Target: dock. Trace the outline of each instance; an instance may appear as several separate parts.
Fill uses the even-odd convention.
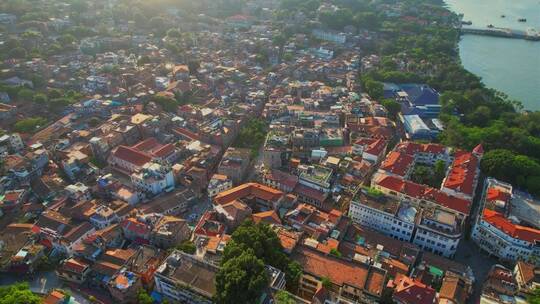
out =
[[[523,39],[533,41],[540,41],[540,33],[534,29],[530,29],[525,31],[506,28],[501,28],[497,27],[487,28],[462,27],[461,27],[461,34],[468,34],[490,36],[508,38],[519,39]]]

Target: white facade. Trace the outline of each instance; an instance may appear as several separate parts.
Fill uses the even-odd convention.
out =
[[[343,33],[336,32],[332,31],[328,31],[319,29],[315,29],[312,33],[318,39],[328,41],[339,44],[343,44],[345,43],[347,38],[345,34]]]
[[[539,261],[540,255],[540,244],[536,245],[513,237],[505,233],[482,219],[480,219],[475,224],[472,234],[472,238],[480,248],[492,255],[505,260],[515,261],[520,260],[534,260]]]
[[[450,233],[452,232],[444,233],[440,229],[432,227],[435,223],[423,218],[421,222],[418,226],[413,241],[413,243],[419,246],[423,249],[449,258],[454,256],[455,253],[462,235],[461,233]]]
[[[540,265],[540,243],[538,239],[540,234],[538,229],[522,227],[515,223],[519,218],[512,216],[512,219],[503,217],[509,208],[519,209],[519,206],[513,206],[512,200],[520,201],[521,195],[517,194],[510,184],[491,178],[487,178],[485,184],[483,195],[477,218],[474,224],[471,236],[473,241],[483,250],[490,254],[507,261],[516,261],[520,260],[532,262]],[[484,215],[488,208],[493,213],[499,213],[499,218],[491,221]],[[493,197],[488,202],[488,193],[490,189],[504,194],[504,195]],[[535,217],[536,212],[532,209],[526,209],[530,214],[529,216]],[[505,227],[504,230],[494,225]],[[516,232],[520,229],[520,233]]]
[[[81,183],[77,183],[75,184],[69,185],[65,187],[65,189],[68,193],[69,198],[76,202],[88,201],[92,199],[92,196],[89,188],[85,185]]]
[[[460,225],[451,214],[449,219],[451,223],[444,224],[424,216],[418,221],[417,216],[418,211],[412,206],[405,204],[401,204],[395,215],[380,209],[371,207],[360,202],[352,201],[349,207],[349,215],[353,221],[363,226],[368,227],[391,237],[404,241],[411,242],[430,252],[447,257],[452,257],[455,253],[462,235]],[[445,213],[450,214],[444,211],[438,211]]]
[[[141,171],[131,174],[131,180],[134,186],[138,189],[142,191],[149,192],[155,195],[161,193],[166,190],[174,188],[175,184],[175,181],[173,173],[170,167],[166,166],[156,163],[151,163],[144,165]]]
[[[90,221],[92,225],[98,229],[103,229],[114,223],[118,222],[120,220],[119,219],[116,213],[110,208],[106,206],[99,206],[96,210],[95,214],[90,217]]]
[[[18,133],[14,133],[10,135],[9,140],[11,148],[16,152],[21,151],[24,147],[24,143],[22,139]]]
[[[394,215],[375,208],[372,208],[356,201],[352,201],[349,208],[349,215],[353,221],[361,225],[368,227],[399,240],[410,242],[413,236],[415,226],[414,221],[409,221],[403,220]]]
[[[215,197],[218,194],[224,191],[231,189],[233,185],[231,179],[221,180],[212,178],[209,183],[208,188],[207,186],[208,196],[211,198]]]
[[[197,273],[193,272],[201,271],[209,275],[217,273],[218,269],[216,266],[200,260],[192,256],[175,251],[159,266],[155,273],[154,279],[155,283],[155,289],[165,297],[174,301],[189,304],[210,304],[213,302],[208,299],[213,296],[193,285],[183,287],[189,283],[181,281],[175,277],[175,272],[185,272],[189,269],[191,275],[196,277]],[[192,283],[197,284],[199,280],[194,280]]]

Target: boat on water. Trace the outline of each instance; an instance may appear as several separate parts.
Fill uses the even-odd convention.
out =
[[[527,22],[527,19],[525,18],[522,18],[518,19],[518,22]]]
[[[465,25],[472,25],[473,24],[472,21],[462,21],[462,24]]]
[[[506,17],[503,13],[503,15],[501,15],[501,18],[505,18]]]
[[[492,24],[487,25],[488,28],[494,28],[494,25]]]
[[[536,41],[540,40],[540,32],[533,28],[528,28],[525,33],[526,33],[525,39],[530,40],[532,40]]]

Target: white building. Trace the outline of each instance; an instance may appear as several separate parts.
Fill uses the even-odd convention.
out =
[[[311,32],[316,38],[321,40],[328,41],[338,44],[343,44],[347,41],[347,36],[343,33],[334,31],[319,29],[315,29]]]
[[[174,250],[158,268],[155,273],[154,279],[155,283],[155,289],[162,294],[165,298],[178,302],[189,304],[208,304],[212,303],[211,299],[215,293],[215,277],[219,267],[204,261],[200,260],[193,256]]]
[[[90,221],[94,227],[98,229],[102,229],[107,227],[110,225],[119,221],[119,219],[116,213],[109,207],[103,205],[101,206],[100,206],[96,209],[94,214],[90,217]]]
[[[417,210],[413,207],[406,204],[401,204],[397,201],[383,195],[376,197],[372,197],[368,194],[363,193],[352,201],[349,208],[349,216],[355,222],[363,226],[369,227],[375,230],[399,240],[410,242],[413,237],[415,225],[415,220],[417,216]],[[363,192],[367,190],[361,190]]]
[[[70,185],[69,185],[65,187],[65,189],[68,194],[68,196],[72,201],[77,202],[88,201],[92,199],[92,196],[90,190],[87,186],[82,183],[78,183]]]
[[[525,194],[513,190],[512,185],[488,177],[481,202],[480,211],[475,221],[472,233],[472,238],[482,250],[505,261],[515,261],[522,260],[540,264],[540,202]]]
[[[172,190],[175,186],[175,182],[174,175],[170,166],[160,164],[155,162],[151,162],[144,165],[141,170],[132,174],[131,176],[131,180],[134,186],[138,189],[142,191],[151,193],[154,195],[158,194],[164,191],[168,191]]]
[[[219,174],[214,174],[210,180],[207,188],[208,196],[211,198],[215,197],[217,194],[230,189],[233,187],[232,180],[225,175]]]
[[[407,203],[392,197],[381,194],[370,193],[366,190],[362,189],[360,194],[351,202],[349,209],[349,215],[353,221],[363,226],[368,227],[384,234],[403,241],[411,242],[418,245],[423,249],[430,252],[447,257],[452,257],[455,253],[460,240],[462,236],[462,230],[463,218],[460,214],[447,211],[440,208],[422,207],[411,202]]]
[[[413,241],[413,243],[430,252],[447,257],[453,257],[457,249],[459,242],[462,237],[462,221],[456,214],[440,209],[424,209],[421,220],[417,225],[417,227]]]

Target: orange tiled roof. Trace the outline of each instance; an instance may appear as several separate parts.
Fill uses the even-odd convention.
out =
[[[270,224],[276,224],[280,225],[281,221],[278,215],[274,210],[269,210],[271,211],[267,211],[258,213],[252,215],[253,220],[255,223],[264,222]]]
[[[455,159],[448,174],[446,178],[443,186],[446,188],[453,189],[460,192],[470,195],[472,195],[474,191],[474,180],[477,174],[477,169],[479,160],[476,156],[469,152],[456,152]]]
[[[439,190],[432,188],[399,178],[392,176],[384,176],[378,183],[379,186],[405,194],[412,197],[429,200],[447,208],[454,210],[466,215],[470,214],[471,202],[466,200],[451,196]]]
[[[507,202],[509,201],[511,197],[511,193],[505,192],[497,188],[489,188],[487,192],[487,201],[502,201]]]
[[[120,145],[122,146],[118,146],[113,152],[113,155],[118,158],[135,165],[141,167],[145,164],[151,161],[151,157],[146,154],[134,149],[130,147],[124,146]]]
[[[511,222],[501,214],[495,211],[486,208],[483,211],[483,220],[487,222],[491,225],[495,227],[506,234],[514,238],[526,241],[530,243],[533,243],[540,240],[540,230],[519,225],[514,224]]]
[[[217,195],[214,200],[218,204],[223,205],[232,201],[240,199],[251,195],[263,200],[268,201],[274,201],[278,199],[283,196],[283,192],[257,183],[246,183],[231,189],[222,192]]]
[[[405,176],[408,170],[414,161],[414,157],[410,155],[402,153],[395,151],[391,151],[388,155],[382,164],[380,168],[384,170],[400,176]]]
[[[432,288],[420,282],[403,275],[399,274],[395,280],[397,285],[393,294],[393,298],[404,304],[433,304],[436,296],[436,291]]]
[[[365,285],[368,276],[369,270],[367,266],[354,264],[340,259],[329,257],[304,247],[294,252],[293,259],[300,263],[305,272],[309,273],[317,277],[321,278],[325,277],[335,284],[340,285],[347,284],[358,288],[363,289]]]

